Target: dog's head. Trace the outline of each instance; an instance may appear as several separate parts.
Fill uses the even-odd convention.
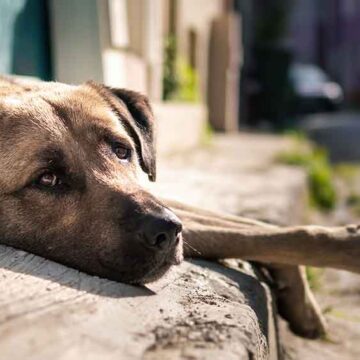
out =
[[[57,83],[49,83],[32,90],[0,96],[0,241],[93,274],[116,280],[135,283],[145,283],[156,279],[166,272],[172,264],[180,262],[182,258],[181,224],[173,213],[139,185],[137,174],[141,167],[154,182],[156,171],[153,131],[153,115],[146,97],[132,91],[121,89],[113,89],[90,82],[80,86],[70,86]]]

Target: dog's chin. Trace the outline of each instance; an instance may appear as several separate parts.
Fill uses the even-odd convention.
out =
[[[146,259],[146,261],[140,261],[140,259],[135,260],[133,264],[128,264],[125,271],[120,270],[124,265],[119,267],[114,264],[109,263],[100,257],[99,259],[103,268],[107,269],[106,273],[107,273],[106,277],[112,280],[135,285],[141,285],[153,282],[159,279],[167,273],[173,265],[179,265],[183,260],[183,249],[182,240],[180,237],[180,240],[176,247],[159,258]]]
[[[173,265],[180,265],[183,260],[183,249],[182,244],[178,244],[181,246],[177,246],[174,252],[167,257],[161,262],[154,266],[147,274],[137,281],[131,282],[134,284],[145,284],[157,281],[167,273]]]

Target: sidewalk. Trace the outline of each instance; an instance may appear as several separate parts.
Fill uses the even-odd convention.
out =
[[[171,198],[194,205],[211,209],[217,211],[223,211],[283,225],[287,225],[300,222],[303,215],[306,186],[306,177],[304,172],[299,169],[276,164],[274,160],[277,155],[291,146],[292,141],[284,137],[254,134],[239,134],[235,135],[218,135],[212,140],[210,145],[187,153],[159,159],[158,180],[153,186],[154,192],[167,198]]]

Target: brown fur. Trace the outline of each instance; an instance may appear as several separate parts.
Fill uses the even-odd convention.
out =
[[[159,278],[173,263],[180,262],[182,255],[181,244],[161,254],[144,247],[137,238],[137,227],[148,214],[160,212],[164,205],[140,187],[137,182],[138,163],[151,178],[155,178],[155,155],[153,149],[152,132],[153,120],[151,111],[145,97],[125,90],[113,90],[91,83],[76,87],[57,83],[39,83],[31,92],[28,87],[5,79],[0,84],[0,205],[0,237],[2,243],[17,247],[96,275],[128,282],[146,282]],[[34,184],[37,177],[48,169],[62,175],[66,182],[67,188],[57,192],[38,189]],[[130,163],[123,164],[112,154],[110,142],[115,140],[130,146],[136,155]],[[139,120],[139,113],[144,114]]]

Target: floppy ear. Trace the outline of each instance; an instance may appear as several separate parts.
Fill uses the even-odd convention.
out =
[[[118,116],[127,130],[131,135],[135,141],[137,154],[143,171],[148,174],[149,179],[152,181],[156,181],[156,155],[154,133],[154,118],[152,110],[147,97],[137,92],[125,89],[116,88],[112,88],[90,82],[89,85],[94,88],[95,87],[100,94]],[[127,117],[121,116],[121,103],[125,104],[132,117]]]

